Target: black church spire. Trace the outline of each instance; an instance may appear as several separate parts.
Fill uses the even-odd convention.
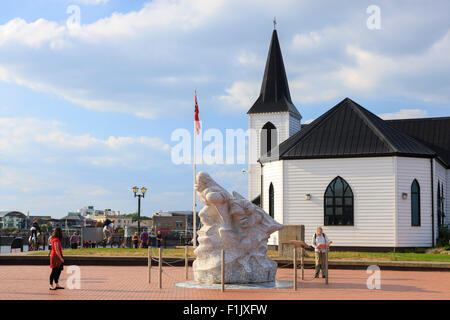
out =
[[[249,114],[262,113],[279,112],[288,111],[293,115],[301,118],[300,114],[292,102],[285,70],[277,33],[275,28],[273,32],[267,59],[260,94],[257,100],[247,113]]]

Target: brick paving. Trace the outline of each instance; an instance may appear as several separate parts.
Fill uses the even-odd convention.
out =
[[[151,299],[156,300],[165,299],[169,300],[184,299],[188,300],[199,299],[255,300],[274,299],[292,300],[297,299],[436,299],[450,299],[450,272],[428,271],[381,271],[381,290],[368,290],[366,284],[368,275],[365,270],[330,270],[329,284],[327,286],[322,278],[312,281],[301,281],[299,270],[298,292],[288,289],[229,290],[223,293],[219,290],[207,289],[189,289],[176,287],[174,283],[184,281],[184,267],[164,267],[163,284],[163,289],[158,289],[158,279],[157,268],[152,267],[152,284],[147,284],[147,267],[81,266],[81,289],[48,291],[48,281],[50,270],[48,266],[0,266],[0,300],[16,300],[25,299],[56,300],[60,299],[67,300],[77,299],[96,300],[121,299]],[[292,281],[292,269],[278,269],[277,280]],[[66,266],[59,282],[64,285],[69,275]],[[312,278],[313,271],[309,269],[304,271],[306,280]],[[192,279],[192,268],[188,276]]]

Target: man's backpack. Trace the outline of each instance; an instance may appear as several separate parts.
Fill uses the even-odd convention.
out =
[[[326,238],[326,237],[325,233],[322,232],[322,234],[324,238],[325,240]],[[314,240],[316,240],[317,235],[315,232],[314,236]]]

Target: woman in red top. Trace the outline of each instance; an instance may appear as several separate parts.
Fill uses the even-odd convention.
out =
[[[51,244],[52,249],[50,257],[50,267],[52,271],[50,275],[50,285],[49,289],[52,290],[61,289],[65,289],[58,285],[60,275],[63,268],[64,259],[63,258],[61,242],[62,236],[62,232],[61,228],[57,227],[54,231],[52,235],[52,239]],[[55,285],[52,283],[55,282]]]

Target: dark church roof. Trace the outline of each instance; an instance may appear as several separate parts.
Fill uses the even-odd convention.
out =
[[[387,121],[383,120],[347,97],[334,107],[307,126],[302,126],[301,130],[279,145],[279,158],[263,158],[263,160],[321,158],[402,155],[407,156],[430,157],[437,155],[435,151],[426,145],[393,126]]]
[[[438,118],[423,118],[413,119],[391,120],[386,121],[392,126],[404,132],[434,150],[443,162],[450,168],[450,117],[440,117]]]
[[[276,30],[273,31],[273,32],[267,59],[263,80],[259,97],[247,113],[250,114],[264,113],[281,112],[289,112],[294,116],[301,118],[300,114],[295,106],[292,102],[281,51]]]

